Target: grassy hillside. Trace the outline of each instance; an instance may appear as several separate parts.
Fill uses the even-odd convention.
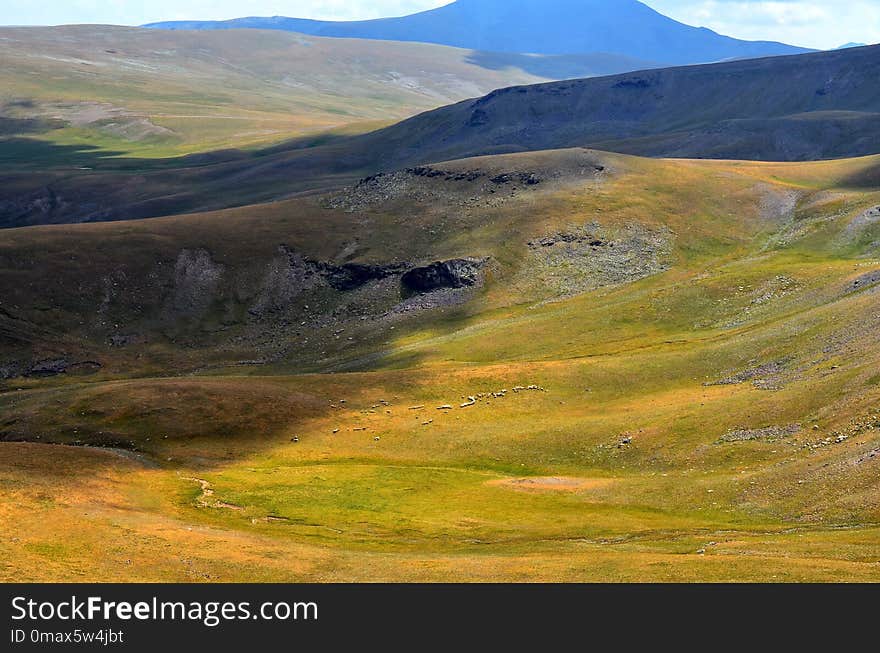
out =
[[[832,52],[655,70],[594,79],[574,80],[498,90],[476,101],[466,101],[423,114],[363,138],[393,144],[392,155],[404,158],[417,146],[419,154],[429,161],[482,154],[581,146],[648,156],[785,161],[851,157],[877,153],[877,132],[880,121],[880,90],[871,80],[872,71],[880,62],[880,45]]]
[[[650,71],[615,76],[509,88],[421,114],[384,129],[361,135],[324,135],[302,138],[254,151],[222,151],[179,159],[107,158],[96,153],[52,150],[64,165],[46,168],[39,152],[12,148],[6,166],[0,165],[0,226],[128,219],[221,209],[289,198],[298,193],[326,190],[378,172],[472,156],[584,146],[639,155],[760,160],[815,160],[877,153],[880,140],[880,92],[871,75],[880,63],[880,46],[833,52]]]
[[[297,136],[345,127],[358,132],[423,111],[513,84],[610,73],[642,67],[638,62],[599,56],[545,57],[483,53],[426,44],[331,39],[270,31],[244,30],[226,33],[176,32],[105,26],[69,26],[53,28],[0,28],[0,138],[4,139],[0,164],[34,160],[41,165],[56,163],[69,166],[71,150],[154,157],[271,143]],[[33,139],[13,150],[6,138]]]
[[[807,164],[643,159],[586,150],[563,150],[469,159],[373,177],[343,190],[224,211],[143,221],[11,229],[0,233],[0,366],[5,378],[0,397],[0,544],[5,578],[23,580],[328,580],[876,581],[880,575],[880,378],[880,189],[877,157]],[[407,279],[434,261],[469,260],[474,283],[419,293]]]

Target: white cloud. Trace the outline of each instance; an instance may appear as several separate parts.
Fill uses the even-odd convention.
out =
[[[775,40],[816,48],[832,48],[848,42],[880,43],[880,2],[876,0],[774,0],[770,1],[744,0],[643,0],[651,7],[682,22],[707,27],[721,33],[740,38],[756,40]]]
[[[45,24],[100,23],[135,25],[165,20],[195,19],[216,20],[247,16],[269,16],[274,15],[333,20],[352,20],[404,15],[448,4],[452,0],[262,0],[247,2],[239,0],[154,0],[147,2],[140,0],[44,0],[38,3],[33,0],[0,0],[0,24]]]

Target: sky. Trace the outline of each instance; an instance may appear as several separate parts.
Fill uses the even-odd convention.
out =
[[[265,16],[277,15],[334,20],[351,20],[403,15],[447,4],[451,0],[256,0],[248,2],[241,0],[55,0],[0,0],[0,25],[23,25],[94,23],[135,25],[164,20],[193,19],[214,20],[252,15]],[[727,35],[746,39],[783,41],[791,44],[817,48],[832,48],[849,42],[880,43],[880,0],[644,0],[647,5],[686,24],[705,26]]]

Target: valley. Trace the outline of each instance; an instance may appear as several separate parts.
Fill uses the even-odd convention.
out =
[[[480,97],[430,110],[381,129],[359,133],[356,125],[251,148],[231,148],[172,157],[113,156],[93,150],[48,146],[35,138],[13,139],[7,164],[0,163],[0,227],[123,220],[198,213],[274,202],[329,192],[375,175],[465,158],[583,147],[640,156],[771,161],[810,161],[879,155],[878,90],[871,73],[880,63],[880,45],[829,52],[636,72],[610,76],[503,88]]]
[[[402,17],[325,21],[284,17],[207,20],[225,13],[142,26],[0,27],[0,582],[880,582],[880,45],[821,51],[770,40],[741,40],[661,15],[636,0],[463,0]],[[871,36],[822,23],[838,44]],[[129,26],[153,20],[160,8],[125,13]]]
[[[37,226],[0,231],[0,495],[3,580],[195,581],[876,581],[880,572],[880,388],[877,375],[880,314],[880,193],[877,156],[806,162],[651,159],[578,147],[427,163],[369,176],[320,192],[247,206],[143,220]]]

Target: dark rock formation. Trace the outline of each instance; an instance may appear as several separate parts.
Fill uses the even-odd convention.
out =
[[[405,172],[416,177],[433,178],[441,178],[447,181],[462,181],[473,182],[485,176],[485,172],[478,170],[454,171],[446,170],[442,170],[428,166],[420,166],[412,168],[407,168]]]
[[[862,275],[850,283],[849,292],[858,291],[880,283],[880,270],[875,270]]]
[[[20,363],[12,362],[10,363],[6,363],[0,364],[0,380],[6,380],[18,377],[22,372],[22,366]]]
[[[59,358],[57,359],[50,359],[37,362],[32,365],[26,373],[26,376],[39,377],[53,376],[65,373],[71,364],[65,359]]]
[[[592,247],[603,247],[607,246],[614,247],[614,243],[609,243],[590,234],[586,234],[567,232],[558,232],[558,233],[533,241],[527,243],[529,248],[534,249],[542,247],[551,247],[560,243],[575,244],[585,243]]]
[[[530,186],[540,184],[542,180],[538,176],[533,173],[523,172],[518,173],[505,173],[497,175],[490,180],[492,183],[498,185],[518,182]]]
[[[322,274],[332,288],[341,291],[349,291],[360,287],[371,281],[378,280],[403,273],[410,265],[404,263],[393,263],[385,265],[375,265],[351,263],[336,266],[331,264],[323,263],[320,265]]]
[[[477,259],[453,259],[448,261],[436,262],[426,266],[413,268],[403,275],[401,280],[404,290],[415,293],[425,293],[441,289],[451,288],[455,289],[467,287],[477,284],[481,277],[481,269],[485,265],[485,261]]]
[[[11,364],[0,366],[0,378],[9,379],[21,376],[35,378],[42,378],[56,376],[63,374],[80,375],[87,375],[95,373],[102,368],[102,364],[92,360],[70,362],[67,358],[54,358],[37,361],[30,364],[26,362],[22,364]]]

